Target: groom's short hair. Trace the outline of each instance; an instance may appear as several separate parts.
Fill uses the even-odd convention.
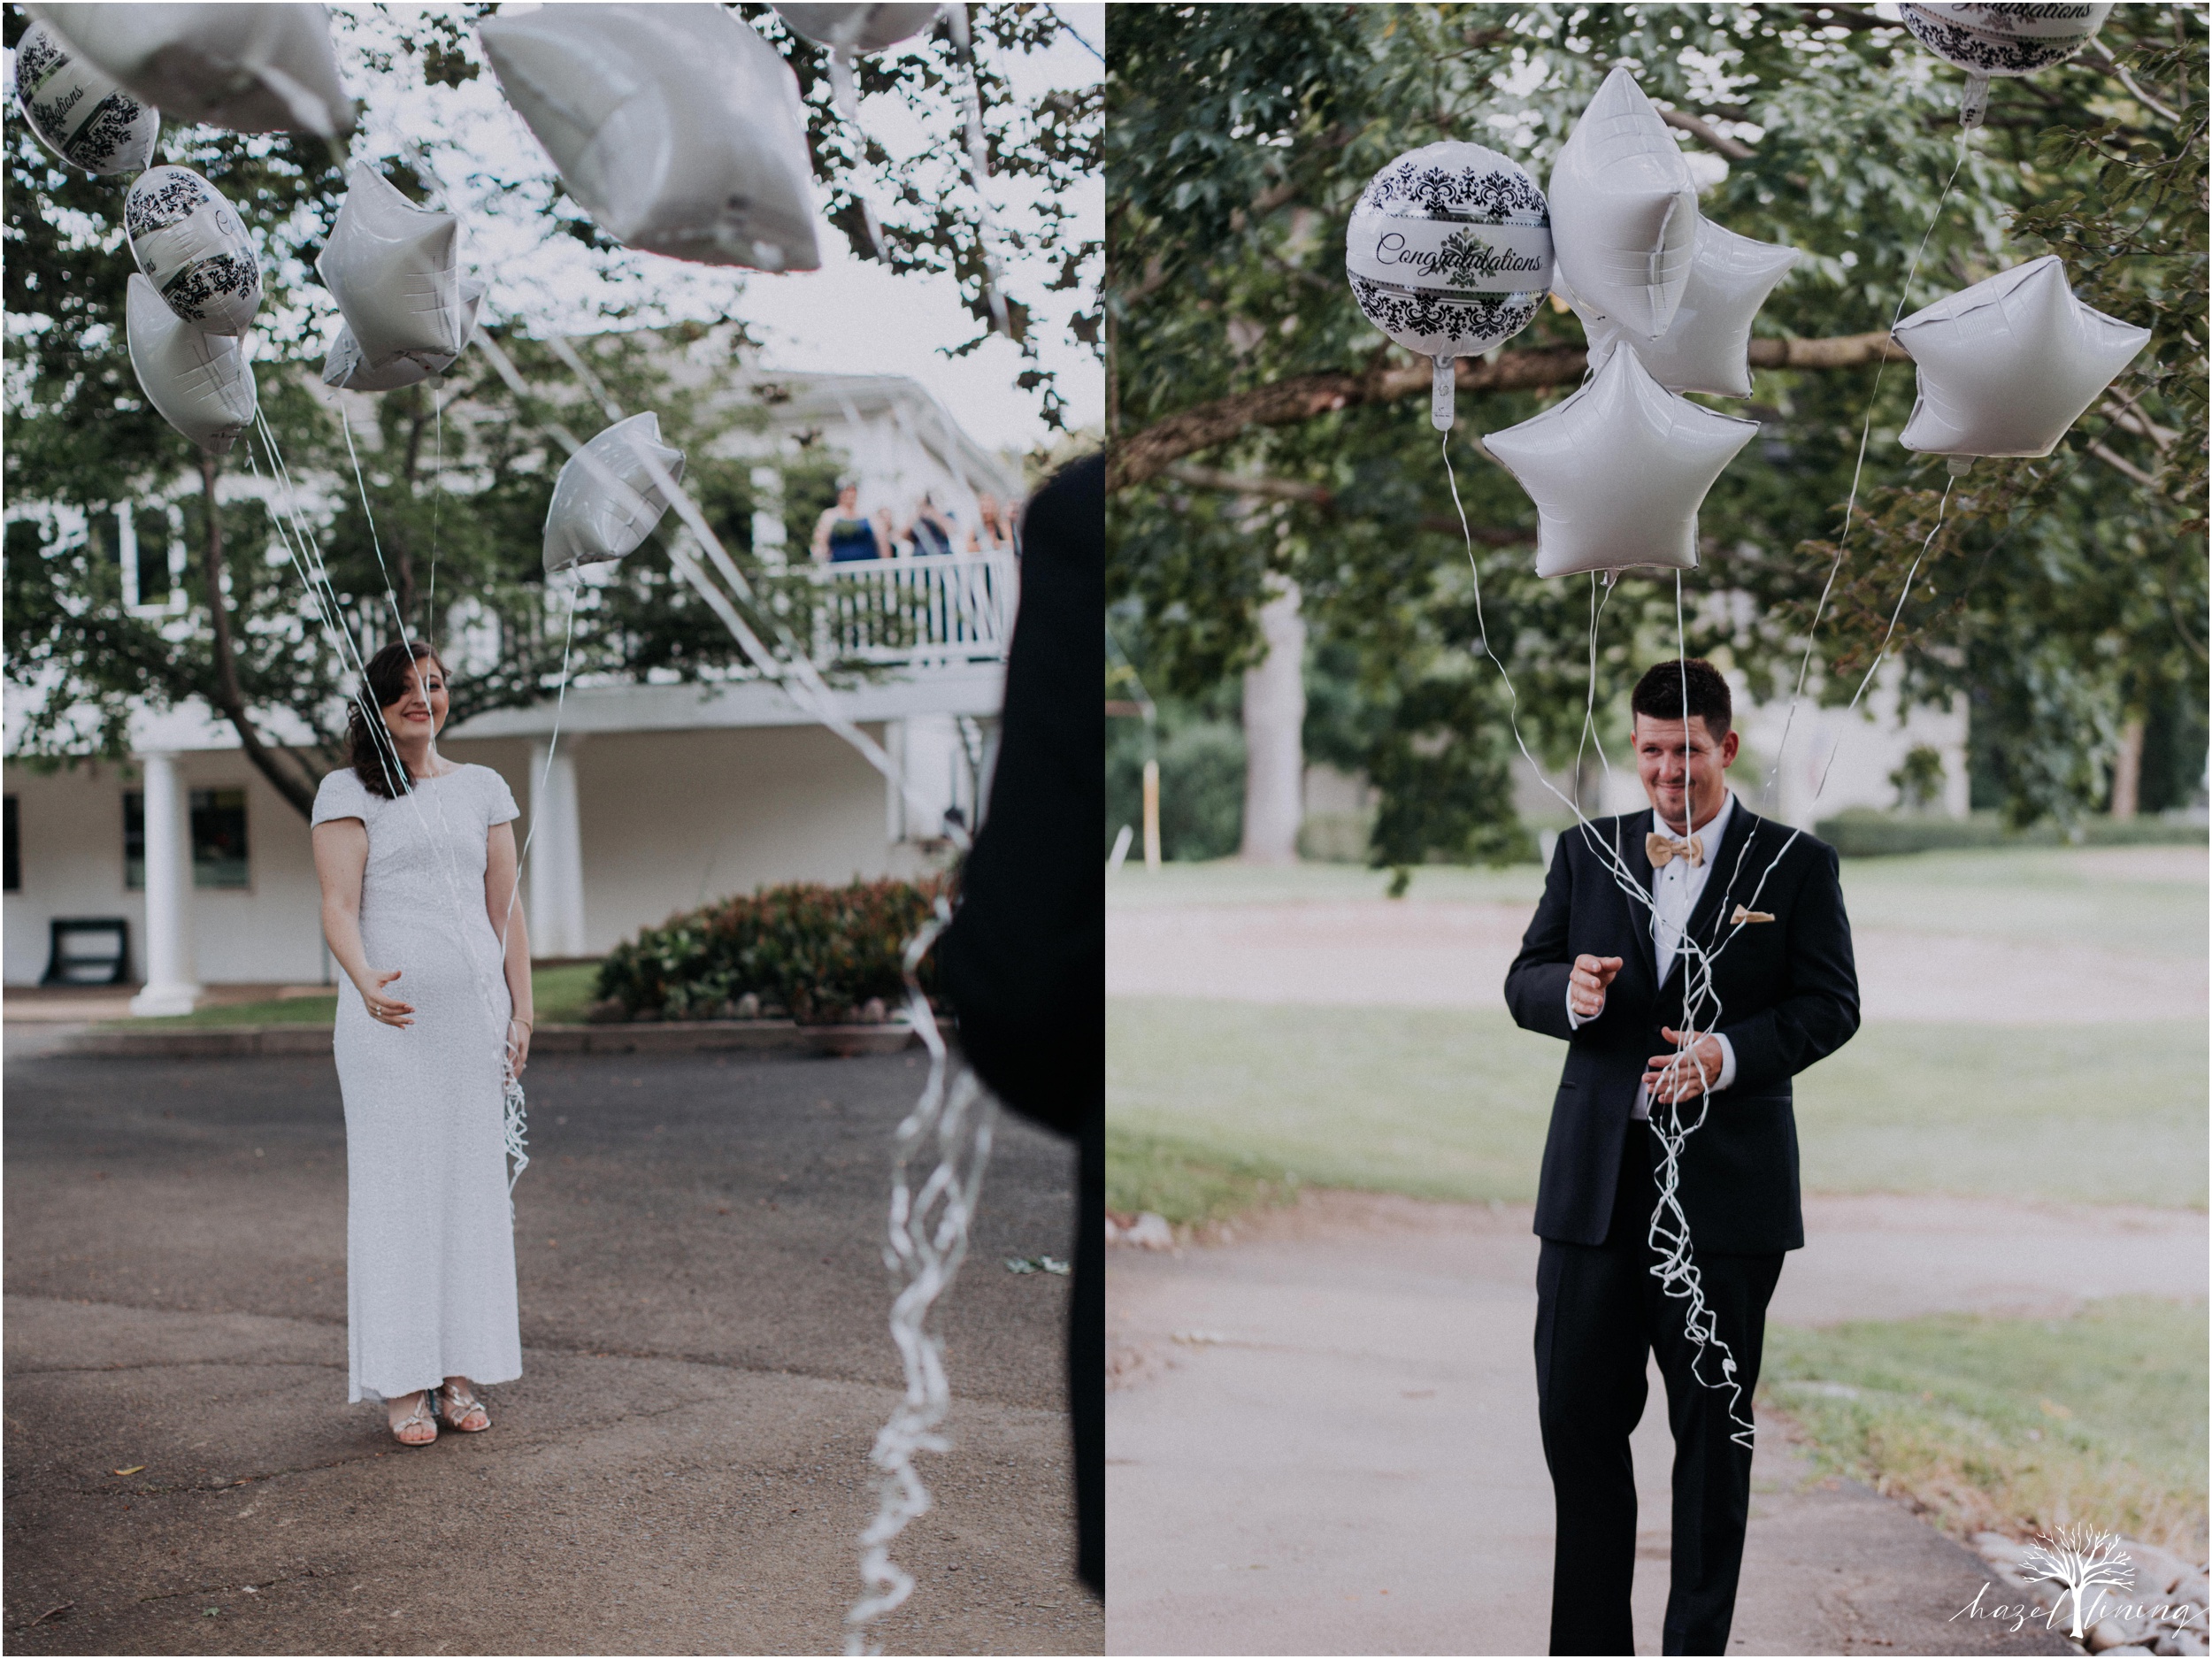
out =
[[[1724,677],[1705,659],[1670,659],[1649,667],[1632,692],[1632,712],[1661,720],[1679,721],[1686,711],[1691,718],[1702,718],[1709,737],[1717,743],[1731,729],[1732,709],[1731,692]]]

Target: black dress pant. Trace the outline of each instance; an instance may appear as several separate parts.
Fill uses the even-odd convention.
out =
[[[1657,1196],[1652,1165],[1657,1146],[1644,1124],[1631,1122],[1609,1235],[1595,1248],[1544,1239],[1540,1254],[1535,1349],[1543,1446],[1555,1489],[1556,1532],[1549,1651],[1555,1655],[1632,1655],[1631,1590],[1635,1555],[1638,1505],[1629,1437],[1647,1402],[1647,1353],[1655,1353],[1664,1381],[1673,1438],[1671,1583],[1663,1631],[1665,1654],[1719,1655],[1726,1652],[1747,1516],[1752,1451],[1732,1441],[1731,1394],[1698,1379],[1722,1378],[1720,1353],[1709,1346],[1701,1355],[1686,1333],[1684,1302],[1669,1297],[1649,1270],[1655,1256],[1646,1236]],[[1691,1234],[1705,1302],[1736,1364],[1737,1412],[1748,1422],[1762,1349],[1764,1312],[1782,1268],[1782,1254],[1740,1255],[1698,1251]]]

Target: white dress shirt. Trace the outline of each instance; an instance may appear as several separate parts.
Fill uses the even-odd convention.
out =
[[[1717,812],[1693,832],[1701,845],[1701,861],[1694,867],[1687,857],[1678,856],[1653,871],[1653,933],[1657,983],[1663,987],[1678,956],[1686,929],[1718,856],[1733,810],[1733,793],[1725,793]],[[1736,1057],[1728,1038],[1711,1032],[1722,1052],[1719,1076],[1709,1084],[1712,1093],[1732,1087],[1736,1078]],[[1631,1117],[1636,1120],[1648,1119],[1650,1101],[1647,1087],[1640,1087]],[[1571,1030],[1588,1021],[1574,1010],[1571,985],[1567,996]],[[1655,828],[1664,834],[1672,833],[1654,813]]]

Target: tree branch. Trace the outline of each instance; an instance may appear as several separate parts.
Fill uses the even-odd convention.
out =
[[[1160,476],[1187,487],[1221,493],[1291,501],[1310,505],[1334,518],[1348,511],[1335,495],[1324,487],[1264,476],[1245,475],[1179,464],[1164,468]],[[1531,531],[1472,526],[1469,533],[1474,541],[1487,546],[1526,545],[1533,540]],[[1457,534],[1463,527],[1457,517],[1424,514],[1417,525],[1424,531]]]
[[[2089,452],[2146,489],[2156,490],[2158,482],[2154,475],[2143,470],[2117,454],[2099,441],[2090,441],[2085,447]]]
[[[2180,434],[2151,421],[2139,411],[2138,396],[2108,392],[2106,407],[2114,423],[2150,441],[2164,455]]]
[[[206,518],[202,556],[213,634],[214,701],[238,734],[248,758],[282,798],[305,819],[311,818],[315,790],[302,780],[308,770],[305,761],[288,747],[280,751],[293,764],[285,766],[264,741],[252,723],[239,681],[223,585],[224,564],[223,537],[215,487],[219,463],[214,455],[204,452],[199,458]]]
[[[1335,373],[1297,376],[1195,406],[1154,423],[1110,447],[1109,492],[1146,482],[1181,458],[1233,440],[1251,427],[1294,425],[1345,409],[1428,394],[1432,370],[1423,363],[1386,365],[1360,373]],[[1462,394],[1534,389],[1578,382],[1587,368],[1586,351],[1581,347],[1552,347],[1503,352],[1494,360],[1463,357],[1455,360],[1455,386]],[[1749,345],[1749,363],[1756,369],[1842,369],[1905,357],[1884,331],[1822,339],[1754,339]]]
[[[1741,142],[1721,133],[1703,119],[1690,111],[1669,109],[1659,111],[1663,123],[1691,134],[1709,149],[1732,161],[1748,161],[1755,158],[1755,151]]]
[[[2180,117],[2174,111],[2143,90],[2108,45],[2101,41],[2093,41],[2092,45],[2139,103],[2170,123],[2178,123]]]

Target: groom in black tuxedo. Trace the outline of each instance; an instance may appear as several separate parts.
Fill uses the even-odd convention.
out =
[[[1671,1584],[1663,1633],[1666,1654],[1725,1653],[1747,1518],[1751,1450],[1731,1438],[1749,1423],[1767,1307],[1786,1251],[1803,1245],[1791,1078],[1846,1042],[1859,1025],[1859,997],[1834,849],[1734,802],[1724,776],[1739,754],[1727,682],[1706,661],[1656,664],[1632,694],[1634,757],[1652,810],[1562,833],[1540,904],[1505,985],[1516,1022],[1570,1043],[1543,1156],[1534,1227],[1540,1239],[1535,1346],[1542,1439],[1555,1491],[1556,1537],[1549,1651],[1555,1655],[1629,1655],[1638,1504],[1628,1437],[1645,1409],[1647,1353],[1657,1356],[1673,1434]],[[1686,1303],[1655,1275],[1659,1124],[1697,1122],[1680,1150],[1678,1197],[1713,1341],[1700,1346],[1686,1325]]]

